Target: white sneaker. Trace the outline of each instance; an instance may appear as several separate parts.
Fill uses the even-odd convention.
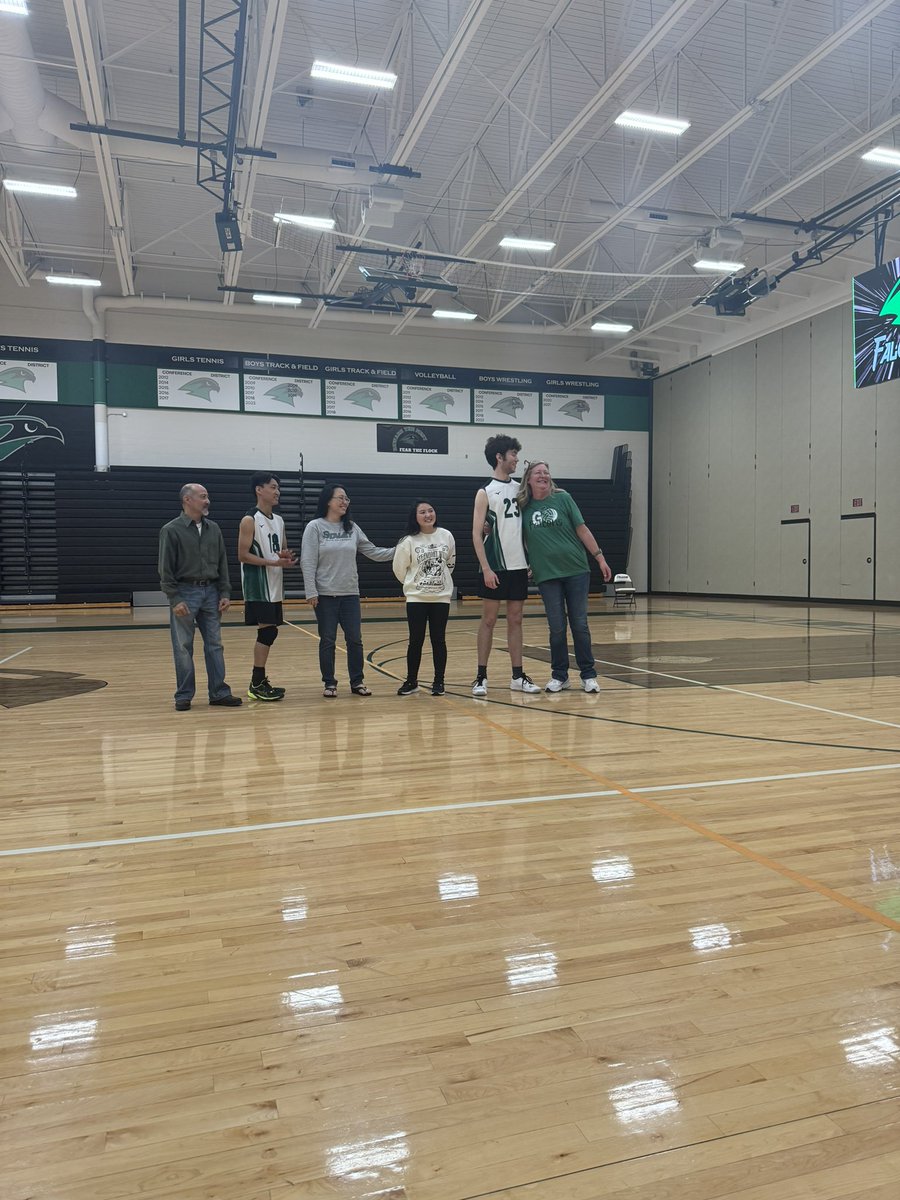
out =
[[[582,684],[584,692],[589,693],[597,693],[601,691],[601,688],[597,677],[584,679]]]
[[[485,697],[487,694],[487,680],[476,678],[472,686],[472,696]]]
[[[519,691],[531,694],[539,693],[542,690],[527,675],[523,674],[520,678],[512,678],[510,682],[510,690],[515,691]]]
[[[544,690],[551,693],[557,693],[570,688],[571,684],[569,680],[560,680],[554,677],[548,682]]]

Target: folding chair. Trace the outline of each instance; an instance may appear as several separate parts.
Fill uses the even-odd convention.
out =
[[[614,599],[613,607],[625,606],[630,607],[636,607],[636,589],[629,575],[625,573],[620,573],[615,575],[613,579]]]

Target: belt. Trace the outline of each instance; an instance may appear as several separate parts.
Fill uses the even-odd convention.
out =
[[[208,586],[214,581],[207,579],[186,579],[182,580],[178,580],[179,584],[185,584],[195,586]]]

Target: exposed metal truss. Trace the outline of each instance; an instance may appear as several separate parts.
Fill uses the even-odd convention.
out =
[[[4,200],[0,258],[20,286],[43,264],[95,273],[109,262],[124,294],[133,294],[135,268],[144,294],[220,299],[242,309],[249,291],[297,287],[308,293],[350,294],[357,286],[357,255],[336,255],[331,235],[272,223],[277,211],[334,217],[340,239],[367,238],[479,260],[449,269],[461,304],[479,316],[466,335],[497,339],[545,337],[570,348],[572,361],[626,372],[632,352],[667,369],[775,324],[785,324],[845,297],[847,274],[866,261],[867,241],[850,258],[803,272],[749,312],[744,325],[690,310],[709,283],[691,265],[698,238],[709,240],[724,224],[741,236],[747,267],[777,272],[798,244],[790,227],[735,221],[737,210],[789,221],[827,208],[878,178],[859,156],[876,145],[895,145],[900,124],[900,0],[766,0],[354,0],[203,0],[203,18],[215,38],[201,39],[194,19],[183,42],[185,75],[202,86],[179,90],[179,0],[45,0],[15,32],[0,14],[0,44],[16,48],[0,72],[0,165],[7,173],[78,185],[78,201]],[[313,57],[395,71],[398,85],[389,94],[323,83],[309,77]],[[624,107],[686,117],[692,126],[679,141],[620,131],[613,122]],[[327,327],[366,323],[391,335],[431,329],[427,311],[363,315],[331,307]],[[245,250],[221,256],[211,216],[222,205],[237,213]],[[507,232],[543,238],[557,245],[551,255],[506,254],[497,244]],[[634,331],[616,340],[590,333],[599,316],[629,323]],[[310,306],[290,318],[316,328],[327,310]],[[695,220],[654,225],[645,215],[654,208]],[[382,164],[413,168],[421,178],[380,173]],[[247,31],[244,67],[237,53],[242,20]]]

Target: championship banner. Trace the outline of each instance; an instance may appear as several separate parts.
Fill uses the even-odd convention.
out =
[[[853,278],[854,374],[855,387],[859,388],[887,382],[900,376],[900,257]]]
[[[17,400],[44,403],[58,403],[57,363],[27,358],[0,358],[0,402]]]
[[[540,420],[540,390],[542,377],[530,374],[494,372],[477,372],[474,393],[474,424],[537,426]]]
[[[541,422],[543,426],[563,428],[590,428],[601,429],[605,427],[605,398],[601,391],[601,380],[585,376],[569,376],[559,377],[545,376],[541,400]]]
[[[471,424],[471,371],[464,369],[436,366],[410,366],[400,366],[401,396],[401,418],[406,421],[421,421]]]
[[[322,416],[322,375],[320,363],[316,360],[273,355],[259,357],[243,356],[243,394],[245,411],[285,415]]]
[[[325,416],[358,419],[396,419],[399,411],[398,392],[398,369],[393,366],[375,363],[325,361],[323,365],[325,408]]]

